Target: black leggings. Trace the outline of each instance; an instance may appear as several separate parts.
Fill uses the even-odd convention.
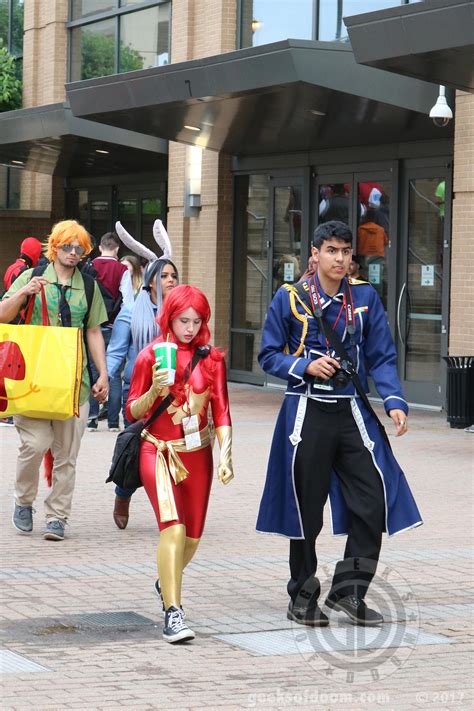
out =
[[[385,507],[382,482],[369,451],[364,445],[360,433],[353,417],[349,399],[341,399],[334,403],[329,403],[308,399],[305,417],[295,460],[295,483],[303,524],[304,540],[290,540],[290,579],[287,587],[289,595],[295,601],[299,593],[306,597],[303,586],[308,579],[313,579],[309,587],[312,591],[311,602],[315,605],[320,591],[319,584],[313,584],[318,562],[314,543],[323,526],[323,511],[328,495],[332,470],[336,472],[348,512],[348,535],[343,560],[337,563],[330,591],[345,595],[354,594],[363,598],[375,572],[381,546]],[[358,559],[370,559],[371,565]]]

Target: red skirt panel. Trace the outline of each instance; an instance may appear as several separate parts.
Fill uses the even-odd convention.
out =
[[[213,470],[212,450],[210,446],[194,452],[183,452],[178,454],[190,475],[177,486],[171,477],[171,482],[178,518],[177,520],[164,523],[160,521],[159,510],[156,487],[156,448],[152,443],[143,441],[140,448],[140,477],[154,510],[160,530],[176,524],[183,524],[186,528],[186,536],[192,538],[201,538],[203,532],[212,482]]]

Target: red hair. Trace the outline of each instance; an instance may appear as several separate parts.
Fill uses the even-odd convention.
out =
[[[179,317],[179,315],[188,309],[193,308],[202,320],[200,329],[196,336],[192,341],[192,345],[196,347],[208,344],[211,335],[207,324],[210,318],[211,313],[209,304],[205,295],[198,288],[188,285],[181,285],[172,289],[165,299],[159,316],[157,320],[164,340],[168,339],[176,342],[176,339],[172,327],[172,321]]]
[[[194,352],[197,347],[208,345],[211,336],[208,324],[211,314],[210,305],[205,295],[198,288],[188,285],[179,285],[172,289],[165,299],[157,321],[160,327],[161,334],[157,341],[168,340],[178,342],[172,328],[172,321],[189,308],[193,308],[202,320],[201,326],[197,334],[191,343]],[[205,377],[208,387],[212,388],[214,367],[216,362],[222,361],[224,354],[212,346],[209,355],[200,362],[201,371]],[[186,400],[183,379],[184,371],[178,367],[176,374],[175,385],[169,389],[177,401],[181,403]]]

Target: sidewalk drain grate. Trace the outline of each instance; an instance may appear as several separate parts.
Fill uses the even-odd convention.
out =
[[[310,653],[361,651],[363,649],[380,649],[394,646],[399,647],[413,646],[413,640],[416,640],[416,646],[447,644],[454,644],[458,640],[439,634],[430,634],[414,628],[403,627],[402,636],[394,645],[390,639],[380,639],[380,628],[363,628],[343,627],[337,628],[331,627],[330,632],[330,638],[326,639],[324,628],[315,631],[309,628],[302,630],[279,630],[263,632],[241,633],[234,633],[215,635],[216,638],[234,646],[238,646],[247,651],[264,656],[288,655]],[[348,629],[352,632],[348,636]]]
[[[0,671],[2,674],[11,673],[48,672],[51,670],[32,661],[27,658],[8,650],[0,650]]]
[[[128,611],[123,612],[111,612],[89,613],[68,616],[62,619],[61,622],[76,625],[81,628],[124,627],[139,627],[154,625],[155,621],[134,612]]]

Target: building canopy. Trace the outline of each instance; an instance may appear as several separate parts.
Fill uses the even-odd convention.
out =
[[[21,109],[0,114],[0,164],[42,173],[67,177],[91,177],[148,170],[167,169],[167,142],[162,139],[103,125],[74,117],[68,104],[59,103],[28,109]]]
[[[344,44],[295,40],[286,40],[272,44],[240,50],[203,59],[68,84],[67,95],[74,115],[86,120],[184,143],[197,145],[235,155],[258,155],[394,141],[439,138],[439,132],[426,117],[437,98],[437,86],[357,64],[350,47]]]
[[[348,30],[356,61],[369,66],[474,93],[474,0],[427,0],[384,10],[343,18]]]

